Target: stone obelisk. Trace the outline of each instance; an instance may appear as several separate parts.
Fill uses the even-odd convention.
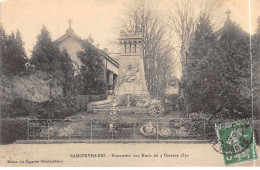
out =
[[[149,95],[146,84],[145,77],[143,58],[143,53],[144,45],[142,36],[141,32],[131,33],[127,33],[123,31],[121,31],[119,40],[120,46],[121,52],[120,50],[119,69],[119,73],[115,89],[115,94],[117,98],[119,104],[122,104],[122,96],[128,94],[134,95],[139,97],[141,99],[145,98],[149,98]]]

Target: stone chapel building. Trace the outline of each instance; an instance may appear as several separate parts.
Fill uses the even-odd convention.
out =
[[[66,33],[56,40],[54,41],[58,46],[60,50],[64,49],[65,48],[70,56],[74,66],[75,70],[76,75],[79,71],[82,64],[80,60],[77,56],[77,52],[79,51],[83,51],[82,44],[87,40],[82,39],[81,37],[77,36],[71,26],[72,20],[70,19],[68,20],[69,26],[69,27],[66,31]],[[115,85],[116,80],[118,76],[119,67],[119,63],[111,57],[110,56],[107,49],[101,50],[97,48],[102,59],[105,67],[104,73],[105,75],[105,81],[107,85],[108,89],[113,89]]]

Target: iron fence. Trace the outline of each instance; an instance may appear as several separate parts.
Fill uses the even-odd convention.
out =
[[[138,142],[145,141],[150,141],[155,142],[177,140],[206,140],[208,136],[207,129],[208,129],[208,125],[204,119],[195,120],[189,119],[168,118],[152,119],[141,119],[130,119],[117,123],[115,127],[115,131],[109,131],[109,125],[107,119],[91,119],[93,120],[82,119],[27,119],[27,140],[83,140],[98,141],[111,142],[119,140],[120,141],[134,141]]]

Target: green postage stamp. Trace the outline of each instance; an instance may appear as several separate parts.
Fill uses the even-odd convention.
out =
[[[246,119],[229,123],[224,123],[216,126],[217,133],[219,141],[221,145],[221,149],[223,156],[225,164],[226,165],[248,161],[254,160],[258,158],[257,152],[256,151],[256,147],[253,134],[253,130],[251,125],[250,120]]]

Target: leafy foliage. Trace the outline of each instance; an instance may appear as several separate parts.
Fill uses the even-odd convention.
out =
[[[189,49],[189,55],[187,59],[187,74],[185,78],[184,92],[187,108],[190,112],[199,112],[212,113],[217,110],[225,108],[231,111],[231,115],[236,110],[241,111],[245,113],[250,111],[250,67],[249,44],[249,36],[233,23],[229,23],[219,37],[214,35],[208,18],[201,18],[196,28],[193,41]]]
[[[23,117],[27,117],[29,115],[30,111],[30,101],[22,99],[23,98],[14,98],[12,102],[3,104],[1,104],[1,117],[3,118],[7,118]]]
[[[37,104],[32,109],[36,117],[43,118],[63,118],[74,113],[78,108],[75,97],[77,94],[76,79],[74,75],[73,65],[70,57],[66,50],[64,49],[60,52],[58,47],[52,41],[50,34],[45,26],[42,29],[37,42],[32,53],[32,57],[30,61],[32,65],[34,65],[36,71],[42,71],[47,73],[49,81],[50,100]],[[53,97],[52,90],[56,86],[62,87],[62,95],[58,96],[55,98]]]
[[[78,78],[74,77],[74,73],[72,61],[69,55],[66,50],[67,49],[63,49],[62,53],[61,54],[63,61],[62,63],[61,61],[61,69],[64,76],[64,80],[62,85],[63,89],[63,94],[64,96],[75,95],[77,94],[77,87],[76,82],[77,84],[77,79]]]
[[[4,70],[6,74],[3,75],[1,81],[1,110],[3,117],[21,117],[48,118],[63,118],[76,112],[78,108],[77,100],[75,100],[77,93],[76,93],[74,73],[72,62],[66,50],[60,52],[57,46],[52,41],[49,33],[46,27],[43,28],[32,53],[32,57],[30,60],[30,64],[25,75],[12,72],[13,67],[7,66],[13,64],[20,73],[22,68],[22,67],[13,63],[20,63],[20,65],[26,68],[25,63],[20,62],[22,58],[18,55],[25,53],[22,47],[23,43],[22,44],[21,36],[18,31],[16,35],[6,36],[3,29],[1,31],[1,38],[7,41],[1,41],[2,44],[6,49],[4,54],[9,56],[11,62],[7,63],[8,60],[4,60],[5,66]]]
[[[4,119],[0,120],[1,121],[0,126],[0,130],[1,134],[0,143],[2,144],[6,144],[14,142],[17,140],[26,140],[27,138],[27,120],[24,118],[7,118],[9,119]]]
[[[196,28],[194,35],[194,40],[191,44],[189,50],[189,54],[187,58],[187,71],[184,72],[188,73],[184,75],[184,83],[185,81],[184,90],[185,101],[187,108],[190,112],[198,112],[204,110],[204,108],[214,109],[214,102],[215,96],[211,93],[214,89],[214,83],[211,83],[216,79],[213,77],[214,73],[211,70],[215,63],[211,60],[216,59],[213,50],[216,46],[214,37],[212,29],[208,19],[206,18],[201,18]]]
[[[237,110],[246,113],[246,112],[251,113],[251,69],[250,52],[249,54],[250,48],[250,39],[248,34],[242,31],[242,29],[235,25],[231,23],[221,36],[219,40],[219,47],[221,51],[219,52],[222,57],[223,68],[219,72],[219,76],[220,74],[223,82],[222,89],[223,93],[222,94],[222,100],[221,104],[226,108],[230,110],[236,109]]]
[[[85,95],[94,95],[105,94],[106,92],[106,86],[104,80],[105,72],[105,68],[102,60],[99,53],[98,49],[96,49],[93,45],[86,41],[87,42],[84,42],[82,46],[85,50],[83,51],[78,52],[78,57],[81,61],[83,65],[81,68],[81,73],[79,76],[79,84],[82,88],[79,93]]]
[[[19,76],[14,76],[10,77],[4,76],[0,79],[2,80],[0,86],[1,92],[2,92],[0,96],[1,96],[2,102],[6,102],[8,103],[12,102],[15,98],[20,98],[28,100],[34,102],[43,102],[50,99],[50,92],[52,93],[52,97],[55,98],[62,94],[62,88],[55,83],[52,84],[52,88],[50,90],[49,82],[50,84],[50,80],[48,76],[45,72],[39,71],[40,72],[36,72],[29,75]]]
[[[252,47],[253,71],[253,76],[252,74],[253,82],[253,86],[254,104],[254,114],[258,120],[259,118],[260,120],[260,18],[259,16],[258,23],[258,27],[257,31],[253,37],[252,42]]]
[[[32,115],[29,116],[32,117],[43,119],[62,119],[64,118],[72,115],[78,111],[78,107],[79,107],[77,100],[74,96],[69,96],[65,97],[61,96],[51,100],[49,100],[45,102],[39,103],[35,103],[35,104],[30,110]]]
[[[166,95],[164,99],[163,106],[164,104],[165,113],[168,113],[172,111],[181,110],[185,110],[184,99],[183,95],[179,94],[172,94],[170,95]]]
[[[64,49],[60,52],[57,46],[52,41],[50,34],[45,26],[44,26],[41,31],[40,35],[38,35],[38,40],[36,44],[32,53],[32,57],[30,61],[31,64],[34,65],[36,71],[41,71],[45,72],[49,75],[49,79],[51,79],[50,85],[51,87],[55,83],[59,85],[63,88],[63,95],[66,96],[70,94],[75,94],[76,92],[74,73],[73,66],[71,59],[69,55],[66,50],[67,49]]]
[[[72,96],[62,97],[64,96],[59,96],[52,100],[48,100],[43,102],[35,102],[31,101],[21,98],[15,98],[11,103],[7,104],[1,105],[1,110],[2,118],[10,118],[23,117],[27,117],[35,119],[62,119],[66,117],[70,116],[78,112],[80,108],[80,104],[76,97]]]
[[[148,113],[154,116],[154,117],[158,117],[163,116],[164,112],[164,108],[160,100],[156,100],[154,99],[150,101],[150,104]]]
[[[28,59],[25,52],[24,47],[23,48],[24,43],[22,40],[21,35],[19,31],[18,30],[15,36],[13,32],[10,36],[5,34],[4,28],[0,25],[0,35],[1,55],[1,71],[2,75],[10,76],[17,75],[21,75],[25,73],[26,69],[25,63],[26,63]]]
[[[38,35],[38,39],[36,44],[34,47],[30,61],[31,64],[34,65],[36,71],[40,70],[45,72],[49,74],[50,78],[54,78],[56,80],[60,83],[64,81],[64,74],[62,71],[62,67],[63,59],[57,46],[53,43],[49,32],[45,26],[44,26],[41,31],[42,32]]]

